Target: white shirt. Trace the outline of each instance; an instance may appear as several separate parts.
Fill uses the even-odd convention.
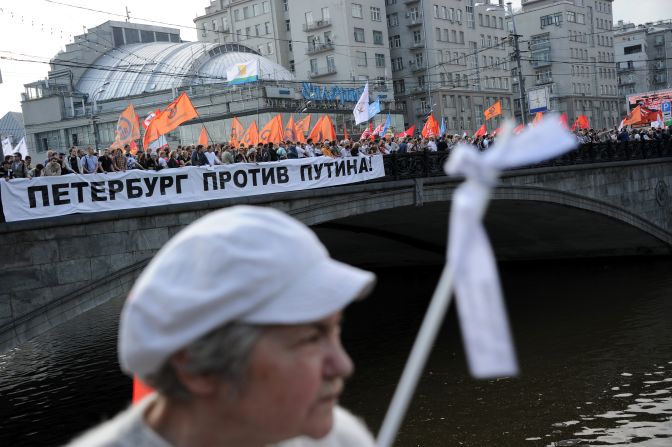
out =
[[[306,144],[305,146],[305,150],[306,156],[310,157],[314,157],[315,156],[315,152],[313,146],[310,144]]]
[[[427,144],[428,150],[432,152],[437,152],[437,146],[434,140],[429,140]]]
[[[217,158],[216,154],[214,152],[206,151],[205,154],[209,164],[212,166],[219,164],[221,164],[221,163]]]

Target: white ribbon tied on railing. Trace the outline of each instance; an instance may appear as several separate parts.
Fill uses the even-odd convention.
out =
[[[448,261],[454,280],[459,319],[471,374],[477,378],[487,378],[516,375],[518,369],[493,251],[484,228],[483,219],[491,191],[496,184],[502,170],[528,165],[559,156],[577,146],[577,140],[554,119],[547,118],[536,126],[527,129],[518,135],[513,135],[513,124],[506,123],[495,144],[484,152],[478,152],[472,145],[462,144],[455,146],[444,168],[448,175],[463,175],[466,181],[455,190],[452,205],[448,246]]]

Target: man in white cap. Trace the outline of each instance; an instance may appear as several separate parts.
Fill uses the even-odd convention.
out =
[[[71,446],[176,447],[188,446],[249,447],[279,446],[366,447],[375,445],[372,437],[363,424],[337,404],[346,378],[353,372],[353,364],[340,343],[341,310],[352,301],[368,294],[376,281],[373,274],[333,260],[312,231],[287,215],[269,208],[239,206],[209,214],[180,232],[160,250],[134,285],[122,311],[119,333],[119,358],[122,371],[139,377],[157,391],[142,401],[74,441]],[[281,265],[309,266],[312,273],[306,276],[302,268],[277,270]]]

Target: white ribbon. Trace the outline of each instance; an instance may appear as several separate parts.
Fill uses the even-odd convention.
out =
[[[482,222],[489,199],[490,193],[503,169],[524,166],[561,155],[575,147],[576,139],[555,120],[549,118],[517,135],[513,135],[513,124],[506,123],[495,144],[484,152],[478,152],[472,145],[460,144],[454,148],[444,168],[449,175],[463,175],[467,180],[454,192],[450,223],[450,231],[448,245],[448,263],[454,280],[458,312],[470,370],[474,377],[485,378],[516,375],[518,369],[493,251]]]

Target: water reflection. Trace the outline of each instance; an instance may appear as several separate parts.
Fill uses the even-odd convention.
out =
[[[593,261],[502,265],[502,277],[522,373],[520,377],[480,382],[469,378],[454,310],[447,317],[396,444],[401,447],[494,446],[642,445],[651,446],[672,446],[672,261],[668,260]],[[116,331],[121,299],[112,301],[0,357],[0,445],[23,446],[58,445],[122,409],[130,399],[130,380],[120,373],[116,358]],[[437,279],[439,268],[382,270],[375,295],[348,310],[344,325],[344,343],[356,362],[357,372],[347,387],[342,403],[364,417],[373,430],[379,428]]]

